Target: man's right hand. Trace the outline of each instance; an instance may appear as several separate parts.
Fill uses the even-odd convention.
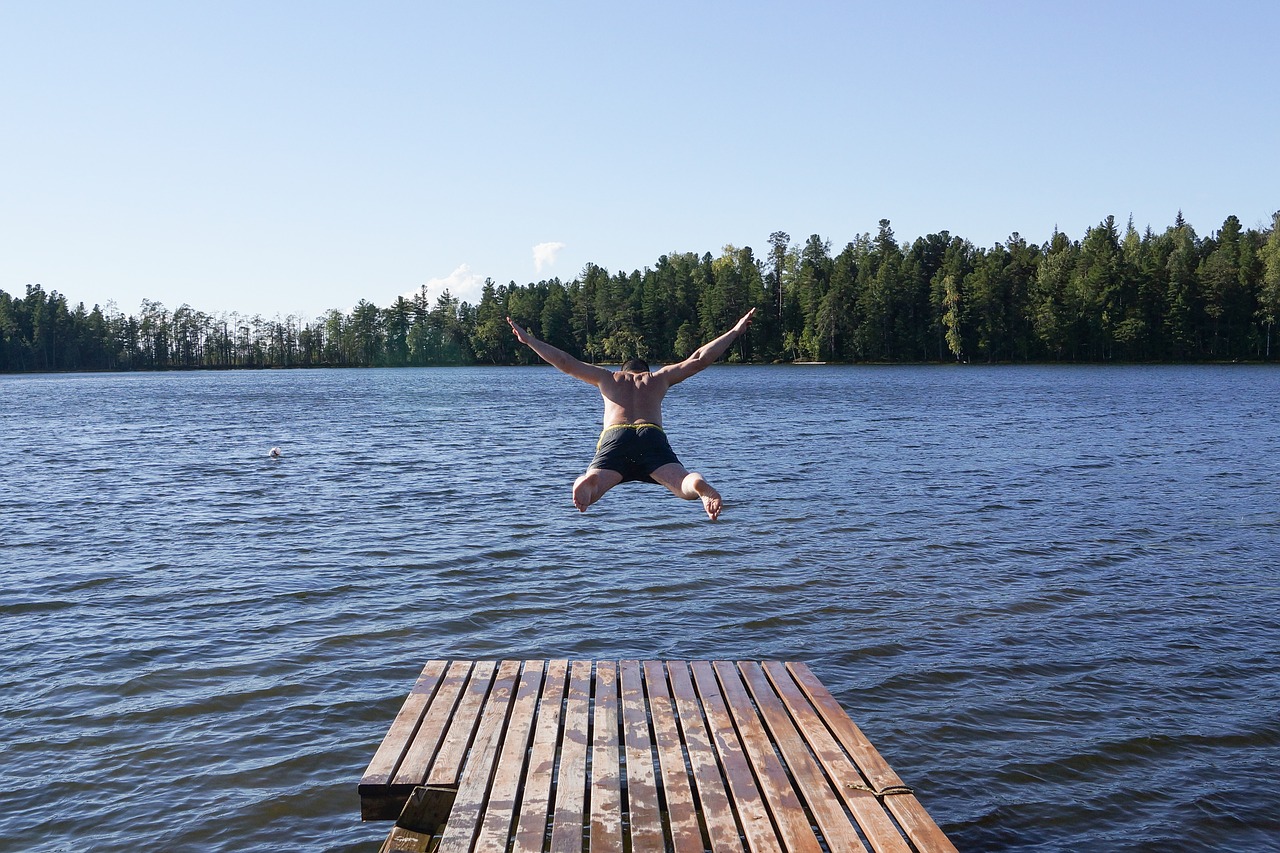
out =
[[[533,337],[523,328],[508,316],[506,319],[512,329],[514,335],[522,344],[529,345]]]
[[[743,334],[751,324],[756,309],[752,308],[734,325],[733,332],[737,335]]]

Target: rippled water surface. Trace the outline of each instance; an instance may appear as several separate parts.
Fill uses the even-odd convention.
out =
[[[962,850],[1280,850],[1280,372],[1265,368],[718,368],[673,389],[665,418],[675,451],[726,495],[719,523],[655,486],[621,486],[584,516],[572,508],[568,486],[592,455],[600,416],[597,392],[547,368],[0,377],[0,850],[376,850],[388,825],[358,823],[357,780],[426,659],[528,657],[798,659],[808,662]]]

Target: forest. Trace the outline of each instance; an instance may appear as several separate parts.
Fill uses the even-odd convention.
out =
[[[185,304],[175,309],[145,300],[136,314],[70,303],[65,295],[30,283],[21,297],[0,290],[0,372],[161,370],[326,366],[514,365],[538,360],[513,339],[504,317],[510,315],[545,340],[589,362],[617,362],[636,355],[658,363],[679,360],[732,325],[750,306],[758,309],[751,333],[738,340],[727,359],[744,362],[814,361],[851,363],[1216,362],[1272,360],[1273,327],[1280,314],[1280,218],[1278,211],[1267,228],[1247,229],[1232,215],[1210,236],[1200,237],[1180,213],[1162,233],[1119,226],[1111,215],[1076,240],[1058,231],[1039,246],[1014,233],[1004,242],[984,248],[945,231],[900,243],[887,220],[833,252],[830,241],[815,234],[800,243],[781,230],[770,235],[765,253],[725,245],[718,256],[692,252],[663,255],[643,270],[613,273],[589,262],[574,280],[500,285],[487,280],[477,305],[461,302],[447,291],[401,298],[383,308],[363,299],[348,313],[335,309],[313,319],[202,312]]]

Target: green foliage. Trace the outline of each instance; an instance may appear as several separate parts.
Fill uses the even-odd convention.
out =
[[[964,322],[964,307],[960,289],[956,282],[954,275],[948,274],[942,278],[942,306],[944,310],[942,324],[945,330],[945,339],[948,351],[958,360],[962,360],[964,356],[964,344],[961,329]]]
[[[681,360],[755,306],[757,321],[728,355],[731,360],[930,361],[1271,360],[1273,329],[1280,317],[1280,211],[1267,229],[1245,229],[1233,215],[1211,237],[1201,239],[1180,214],[1163,233],[1136,231],[1131,220],[1121,234],[1113,216],[1090,228],[1079,243],[1056,231],[1045,245],[1029,244],[1015,232],[1005,243],[982,249],[945,231],[899,245],[888,220],[880,220],[877,235],[859,234],[833,258],[830,241],[816,234],[796,246],[785,231],[770,234],[768,254],[758,259],[750,247],[723,246],[719,257],[691,252],[663,254],[652,268],[614,273],[589,263],[574,280],[502,285],[486,280],[478,305],[465,304],[446,291],[431,299],[425,287],[383,309],[363,299],[348,314],[334,309],[314,319],[204,313],[185,304],[171,311],[158,302],[144,301],[136,314],[126,316],[112,306],[71,306],[63,295],[30,283],[21,297],[0,290],[0,372],[361,365],[378,366],[536,363],[536,355],[516,343],[504,319],[509,315],[552,344],[590,362],[640,356],[659,363]]]
[[[649,359],[649,349],[643,337],[629,330],[621,329],[603,340],[601,345],[607,358],[619,362],[623,362],[633,358]]]
[[[1273,325],[1280,319],[1280,210],[1273,215],[1272,227],[1265,243],[1257,253],[1260,262],[1257,266],[1260,271],[1260,278],[1258,292],[1258,306],[1254,316],[1266,327],[1266,342],[1265,357],[1269,359],[1271,355],[1271,342]]]

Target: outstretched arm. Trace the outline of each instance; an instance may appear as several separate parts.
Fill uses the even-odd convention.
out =
[[[538,339],[507,316],[507,321],[510,325],[515,336],[520,342],[528,346],[542,359],[566,374],[598,387],[602,381],[612,375],[608,370],[580,361],[562,350]]]
[[[729,331],[700,347],[682,362],[662,368],[654,374],[664,377],[671,384],[675,384],[699,372],[712,364],[724,354],[730,346],[750,325],[756,309],[752,307]]]

